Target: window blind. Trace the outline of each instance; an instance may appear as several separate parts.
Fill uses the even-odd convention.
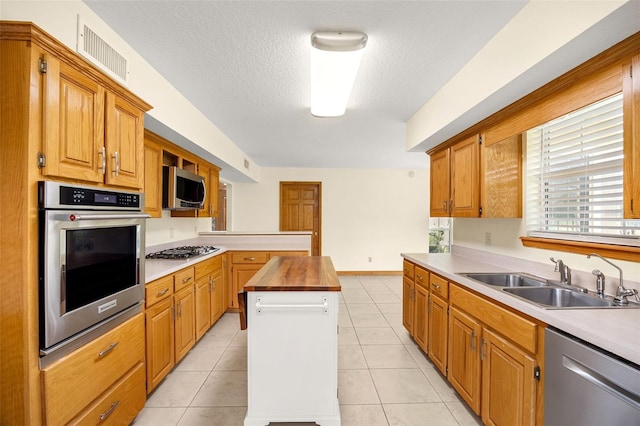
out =
[[[532,236],[631,245],[640,245],[640,221],[623,220],[623,117],[622,94],[620,93],[544,124],[526,132],[527,149],[526,216],[528,234]]]

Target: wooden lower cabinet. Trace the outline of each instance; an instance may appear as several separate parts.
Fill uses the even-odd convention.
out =
[[[170,296],[164,300],[146,309],[146,338],[147,382],[147,392],[151,392],[164,378],[171,370],[175,364],[174,328],[173,307],[173,298]]]
[[[405,276],[403,278],[403,310],[402,308],[403,316],[403,325],[410,335],[414,336],[414,330],[413,326],[414,320],[414,310],[415,304],[414,300],[415,286],[414,281]]]
[[[195,294],[193,284],[175,293],[174,298],[175,308],[175,359],[176,363],[184,357],[195,344]]]
[[[105,419],[111,424],[129,424],[143,407],[145,399],[144,386],[144,374],[141,382],[139,370],[144,364],[145,355],[142,343],[144,339],[144,314],[140,314],[71,353],[42,370],[44,411],[45,424],[54,425],[73,423],[86,423],[85,419],[94,424],[98,423],[98,419],[86,417],[93,413],[106,414],[118,399],[120,395],[126,395],[127,402],[123,402],[119,410],[117,404]]]
[[[195,325],[196,341],[202,337],[211,326],[211,302],[210,274],[197,280],[195,284]]]
[[[209,282],[210,312],[210,324],[213,325],[224,313],[226,308],[223,290],[224,290],[223,273],[221,269],[211,275]]]
[[[432,293],[429,302],[428,333],[428,356],[441,373],[446,376],[447,372],[447,358],[448,326],[448,305],[447,301]]]
[[[426,287],[419,284],[418,285],[417,278],[414,289],[414,311],[413,334],[414,339],[418,345],[423,351],[427,352],[428,342],[428,313],[429,293]]]
[[[227,308],[237,312],[239,308],[237,294],[244,286],[255,274],[259,270],[266,264],[269,259],[275,256],[307,256],[309,252],[305,251],[296,250],[294,251],[233,251],[229,252],[228,273],[229,279],[227,295]]]
[[[482,419],[485,425],[536,425],[536,388],[537,382],[534,377],[535,359],[499,335],[489,330],[483,330],[483,343],[484,358],[482,364]]]
[[[476,414],[480,414],[480,386],[481,382],[480,367],[480,342],[482,329],[481,324],[472,317],[451,306],[449,320],[448,379],[451,384]]]

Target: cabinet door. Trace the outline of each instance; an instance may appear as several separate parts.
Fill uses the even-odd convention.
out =
[[[536,417],[536,381],[534,377],[536,364],[534,359],[506,340],[489,330],[483,329],[482,391],[482,419],[485,425],[534,425]]]
[[[472,317],[451,306],[449,319],[448,377],[449,381],[476,414],[480,414],[480,354],[479,347],[481,331],[481,325]]]
[[[198,340],[209,330],[211,323],[211,296],[210,292],[211,288],[210,283],[211,276],[208,275],[195,282],[195,322],[196,340]]]
[[[195,345],[195,306],[194,287],[192,285],[182,289],[174,295],[175,311],[175,361],[176,363]]]
[[[429,357],[442,374],[446,376],[447,360],[447,352],[448,306],[447,302],[439,297],[432,294],[429,301],[428,336],[428,353]]]
[[[431,154],[430,159],[430,216],[435,217],[446,217],[450,216],[449,208],[450,198],[450,167],[449,148],[444,150]]]
[[[217,199],[217,189],[215,194],[212,193],[211,189],[211,178],[210,174],[211,170],[210,167],[203,163],[198,164],[198,175],[204,178],[205,188],[205,198],[202,206],[197,213],[198,217],[211,217],[213,212],[212,199]]]
[[[414,301],[415,298],[414,293],[415,290],[414,281],[404,276],[403,279],[403,325],[407,330],[412,337],[414,333],[413,327],[415,302]]]
[[[41,170],[44,175],[61,177],[91,182],[102,182],[105,162],[104,141],[105,92],[103,87],[77,70],[49,55],[46,55],[47,71],[45,78],[45,117],[43,141],[43,151],[46,157],[46,166]]]
[[[239,308],[237,297],[239,290],[243,288],[246,283],[254,276],[257,271],[261,269],[264,264],[233,264],[232,269],[232,282],[231,291],[229,295],[229,307],[236,309]]]
[[[217,272],[211,274],[210,283],[210,322],[212,325],[221,317],[224,312],[225,307],[224,304],[223,292],[222,271],[218,270]]]
[[[153,217],[161,218],[162,210],[162,150],[159,144],[149,141],[145,141],[144,148],[144,198],[145,212],[149,214]]]
[[[128,187],[138,189],[143,188],[144,146],[144,113],[139,109],[124,99],[107,91],[106,98],[106,130],[105,143],[107,158],[107,171],[105,177],[105,183],[112,185]]]
[[[500,141],[493,141],[485,140],[481,146],[481,169],[480,173],[481,179],[481,202],[483,218],[522,218],[522,135],[518,134]]]
[[[147,378],[147,393],[150,393],[172,369],[174,365],[174,328],[173,305],[173,298],[168,298],[146,309],[146,356]]]
[[[415,295],[413,332],[414,338],[416,342],[423,351],[427,352],[428,336],[428,300],[429,294],[427,288],[416,283],[414,295]],[[416,273],[416,280],[418,279]]]
[[[479,217],[479,204],[480,200],[479,191],[479,143],[478,136],[473,136],[452,146],[450,156],[451,178],[451,217]]]
[[[640,75],[640,55],[637,55],[632,58],[631,62],[624,67],[623,88],[624,158],[624,169],[623,173],[624,185],[624,217],[628,219],[636,219],[640,218]],[[632,68],[636,71],[634,76],[632,73]]]

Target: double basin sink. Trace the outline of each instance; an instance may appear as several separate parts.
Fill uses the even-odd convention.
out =
[[[465,273],[460,275],[487,285],[500,288],[505,292],[547,309],[597,308],[640,308],[640,304],[631,302],[627,305],[616,305],[611,296],[600,297],[582,292],[576,287],[555,284],[542,278],[522,273]]]

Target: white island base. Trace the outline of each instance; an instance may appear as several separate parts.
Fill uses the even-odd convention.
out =
[[[248,343],[248,409],[243,426],[263,426],[273,422],[314,422],[321,426],[341,426],[341,419],[337,393],[338,389],[337,376],[338,348],[337,344],[339,291],[248,291],[246,304]]]

